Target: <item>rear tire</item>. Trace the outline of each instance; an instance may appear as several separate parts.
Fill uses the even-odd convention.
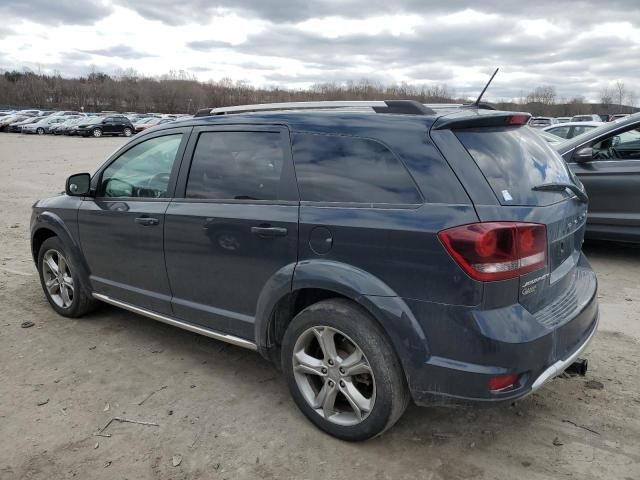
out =
[[[380,435],[398,420],[408,405],[410,397],[401,365],[381,326],[360,306],[346,299],[332,299],[319,302],[306,308],[293,319],[284,335],[281,354],[283,372],[294,401],[307,418],[319,428],[332,436],[349,441],[361,441]]]
[[[129,128],[125,128],[123,131],[124,136],[126,137],[130,137],[132,134],[132,130]]]
[[[87,294],[88,288],[83,284],[78,272],[76,259],[68,252],[58,237],[51,237],[43,242],[38,255],[38,273],[44,293],[52,308],[62,316],[74,318],[81,317],[94,309],[98,303],[92,297]]]
[[[45,132],[43,128],[41,127],[39,127],[36,131],[38,135],[44,135]]]

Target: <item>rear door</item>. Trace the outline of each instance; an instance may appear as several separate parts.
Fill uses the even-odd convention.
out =
[[[193,130],[186,156],[192,160],[181,167],[178,194],[166,212],[165,239],[165,259],[173,296],[172,306],[176,316],[212,329],[249,339],[254,339],[254,320],[258,298],[266,284],[274,275],[291,277],[297,258],[298,220],[299,203],[290,151],[289,131],[282,126],[227,126],[223,127],[201,127]]]

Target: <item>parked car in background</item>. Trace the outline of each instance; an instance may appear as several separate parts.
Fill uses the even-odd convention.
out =
[[[63,135],[73,125],[82,121],[86,121],[87,117],[83,116],[71,116],[66,118],[63,122],[55,125],[50,128],[50,133],[56,135]]]
[[[49,134],[51,126],[65,122],[63,117],[48,116],[43,118],[38,122],[33,123],[23,126],[21,133],[26,134],[36,134],[40,135]]]
[[[635,114],[614,122],[605,123],[601,126],[572,139],[552,145],[565,159],[578,178],[584,185],[589,196],[589,206],[586,236],[594,238],[640,243],[640,114]]]
[[[571,117],[556,117],[556,119],[558,122],[559,123],[564,123],[569,122],[571,121]]]
[[[553,125],[542,129],[544,131],[565,139],[569,139],[582,134],[588,131],[603,125],[603,122],[583,122],[569,122],[557,125]]]
[[[174,118],[163,118],[153,117],[144,120],[144,121],[139,122],[134,125],[136,133],[138,133],[154,126],[174,122]]]
[[[46,116],[44,115],[43,115],[43,111],[34,109],[28,109],[24,110],[21,110],[15,113],[31,116]]]
[[[608,121],[615,121],[624,118],[628,117],[631,114],[620,113],[618,114],[614,114],[610,115]]]
[[[45,297],[60,316],[81,317],[102,301],[166,323],[253,350],[279,365],[296,406],[320,429],[343,440],[362,440],[381,434],[398,420],[412,399],[420,405],[457,400],[483,403],[512,402],[538,389],[573,363],[596,333],[598,320],[597,278],[581,251],[587,206],[584,193],[558,154],[526,126],[529,114],[457,107],[430,108],[413,101],[357,102],[350,112],[348,102],[319,102],[212,109],[209,116],[159,126],[134,137],[106,160],[96,173],[71,175],[66,182],[65,195],[36,202],[31,218],[31,248]]]
[[[545,131],[542,129],[532,129],[533,131],[546,141],[550,143],[556,143],[564,140],[564,139],[553,134]]]
[[[10,132],[15,133],[19,133],[22,131],[22,127],[26,125],[38,122],[43,118],[41,117],[30,117],[26,119],[12,124],[11,124],[7,127],[7,131]]]
[[[571,122],[602,122],[602,118],[599,115],[595,114],[585,114],[581,115],[576,115],[571,118]]]
[[[52,115],[57,117],[59,116],[68,117],[72,115],[79,116],[83,116],[85,115],[81,112],[77,111],[57,111],[52,114]]]
[[[75,134],[87,137],[89,136],[98,137],[105,135],[122,135],[129,138],[135,131],[134,127],[128,118],[123,115],[119,114],[117,115],[112,115],[92,117],[85,122],[80,122],[74,130]]]
[[[558,123],[557,119],[556,119],[552,117],[532,117],[530,121],[529,122],[529,126],[535,128],[541,128],[556,124]]]
[[[0,118],[0,131],[7,131],[10,125],[16,123],[20,122],[29,118],[31,118],[34,116],[31,114],[24,114],[18,113],[16,114],[8,115],[4,117]]]

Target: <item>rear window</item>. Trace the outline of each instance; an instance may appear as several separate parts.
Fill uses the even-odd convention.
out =
[[[301,200],[320,202],[336,202],[370,204],[420,204],[422,200],[415,184],[404,166],[394,154],[383,144],[369,139],[335,135],[295,134],[293,148],[293,156]]]
[[[566,183],[572,181],[565,163],[558,153],[534,132],[526,127],[498,127],[494,128],[483,128],[454,131],[457,137],[467,150],[486,178],[502,205],[549,205],[571,194],[563,192],[545,192],[531,190],[537,185],[559,182]]]

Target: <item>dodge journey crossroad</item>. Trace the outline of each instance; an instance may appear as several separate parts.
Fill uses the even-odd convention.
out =
[[[596,278],[582,251],[588,197],[561,157],[528,127],[529,115],[471,106],[424,105],[413,101],[371,102],[318,102],[242,106],[202,110],[194,118],[149,129],[122,146],[92,175],[83,172],[69,177],[64,195],[36,202],[31,219],[31,245],[43,290],[53,310],[66,317],[81,317],[102,301],[181,328],[256,351],[281,369],[295,402],[307,418],[325,432],[345,440],[362,440],[381,434],[398,420],[409,403],[513,401],[530,393],[572,365],[597,330]]]

